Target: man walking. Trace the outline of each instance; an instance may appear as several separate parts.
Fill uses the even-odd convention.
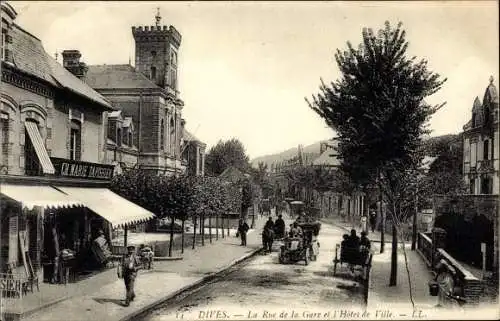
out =
[[[247,233],[249,229],[249,227],[247,223],[242,219],[239,220],[238,233],[241,238],[241,246],[246,246],[247,244]]]
[[[135,283],[135,280],[137,276],[137,272],[141,266],[141,262],[138,256],[136,255],[134,246],[128,246],[127,249],[128,253],[123,256],[121,263],[118,267],[118,276],[119,278],[123,277],[126,289],[126,295],[125,306],[129,306],[131,301],[133,301],[135,297],[134,287]]]
[[[370,223],[372,234],[375,230],[377,217],[375,210],[372,209],[370,212]]]

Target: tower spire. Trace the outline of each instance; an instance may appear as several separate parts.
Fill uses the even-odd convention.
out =
[[[157,13],[155,17],[156,22],[156,26],[160,26],[161,17],[160,14],[160,9],[161,8],[157,7]]]
[[[492,83],[493,85],[494,79],[494,77],[491,75],[489,79],[491,85]]]

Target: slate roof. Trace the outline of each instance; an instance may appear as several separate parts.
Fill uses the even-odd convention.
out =
[[[11,45],[12,47],[13,63],[16,68],[26,73],[46,81],[55,87],[68,90],[95,102],[110,109],[113,109],[109,103],[105,98],[82,81],[68,71],[62,66],[46,52],[40,40],[14,23],[11,33],[13,40]]]
[[[93,88],[98,89],[135,89],[139,88],[146,89],[154,89],[159,88],[157,85],[141,73],[136,71],[135,68],[128,64],[126,65],[89,65],[86,77],[86,83]]]
[[[188,131],[185,129],[183,129],[183,137],[185,141],[201,142],[201,141]]]

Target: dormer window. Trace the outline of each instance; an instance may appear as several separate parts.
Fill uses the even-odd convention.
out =
[[[156,80],[156,67],[151,67],[151,78],[152,80]]]

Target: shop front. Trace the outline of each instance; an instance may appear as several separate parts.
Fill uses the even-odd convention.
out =
[[[113,166],[51,158],[56,173],[51,177],[5,176],[0,176],[0,217],[1,221],[0,242],[0,289],[5,296],[21,297],[37,288],[40,282],[56,283],[65,283],[75,276],[88,274],[106,267],[107,258],[110,254],[102,250],[106,244],[110,249],[112,229],[123,228],[152,219],[154,214],[130,202],[114,193],[107,188],[113,173]]]

